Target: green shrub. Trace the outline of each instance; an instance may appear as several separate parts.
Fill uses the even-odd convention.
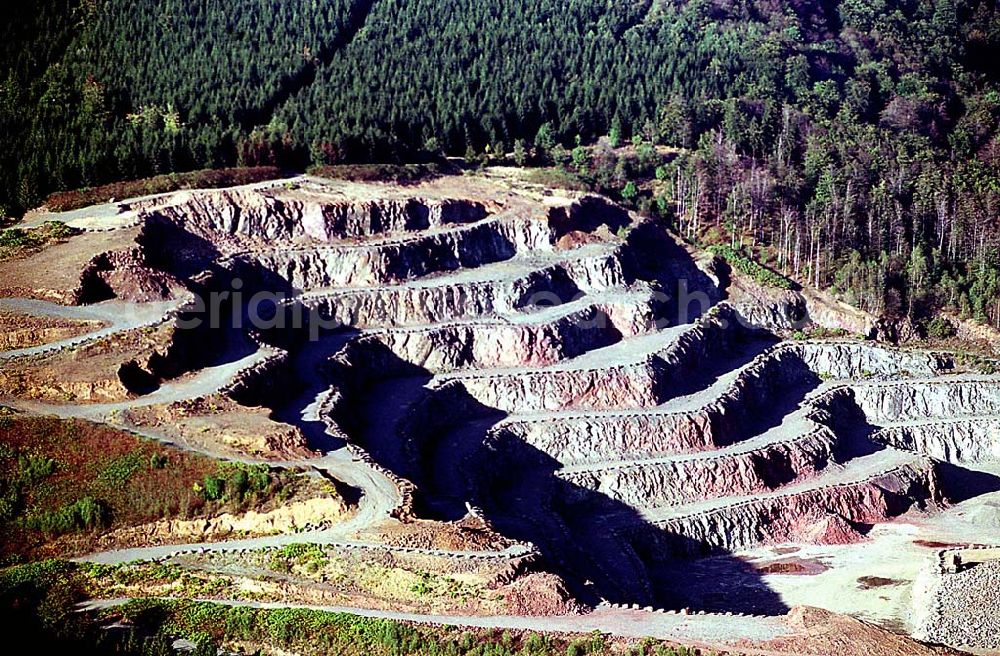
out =
[[[7,445],[0,445],[0,459],[9,461],[15,458],[17,464],[13,474],[0,479],[0,522],[5,522],[13,520],[24,510],[25,490],[45,479],[55,471],[56,463],[53,459],[37,455],[18,453]]]
[[[398,184],[411,184],[434,179],[442,175],[455,172],[454,168],[447,164],[428,163],[430,164],[343,164],[314,166],[308,169],[309,174],[320,177],[353,181],[358,182],[392,182]]]
[[[811,339],[841,339],[847,337],[849,334],[847,330],[842,328],[829,328],[822,326],[815,326],[808,332]]]
[[[234,468],[227,472],[224,481],[224,485],[225,497],[227,501],[242,502],[248,492],[249,486],[249,480],[245,471],[239,468]]]
[[[942,316],[937,316],[926,323],[925,329],[928,338],[935,339],[947,339],[955,336],[957,331],[954,325],[946,318]]]
[[[20,484],[24,486],[31,485],[45,479],[55,471],[56,465],[55,461],[51,458],[34,455],[25,455],[23,454],[18,456],[18,479]]]
[[[271,478],[269,468],[265,465],[254,465],[250,466],[244,466],[244,470],[247,474],[250,489],[258,493],[262,493],[267,491],[271,484]]]
[[[22,506],[23,496],[18,486],[6,484],[0,480],[0,522],[4,522],[12,520],[20,513]]]
[[[224,481],[224,496],[227,501],[242,503],[250,496],[261,496],[265,494],[271,489],[272,479],[269,468],[265,464],[223,463],[218,469],[216,476]]]
[[[212,475],[206,475],[203,481],[202,492],[205,499],[211,501],[221,500],[225,492],[225,481],[220,477]]]
[[[530,654],[548,654],[552,649],[552,641],[550,637],[545,635],[533,633],[524,640],[524,649]]]
[[[0,254],[12,254],[25,249],[32,249],[40,247],[50,240],[65,239],[76,232],[61,222],[49,221],[44,223],[41,227],[30,229],[12,228],[0,230]]]
[[[622,198],[627,202],[634,202],[638,196],[639,192],[637,185],[632,181],[628,181],[620,193]]]
[[[168,457],[164,454],[159,453],[155,453],[150,456],[150,469],[164,469],[166,466],[168,461]]]
[[[46,221],[43,225],[42,230],[47,238],[52,239],[66,239],[74,234],[74,230],[61,221]]]
[[[75,565],[64,561],[47,560],[0,569],[0,606],[3,610],[8,626],[17,626],[22,637],[43,634],[48,637],[57,636],[68,637],[73,633],[77,619],[80,615],[74,607],[83,597]]]
[[[11,228],[0,231],[0,248],[10,249],[29,248],[39,246],[42,242],[41,237],[35,232],[17,228]]]
[[[280,572],[290,572],[294,563],[303,566],[310,572],[318,571],[328,564],[329,560],[325,551],[321,545],[315,544],[293,543],[272,551],[268,563],[269,569]]]
[[[94,530],[107,526],[110,521],[110,513],[107,504],[88,496],[66,505],[56,511],[47,511],[28,516],[23,521],[27,527],[44,532],[51,535],[59,535],[80,530]]]
[[[714,245],[708,247],[708,251],[724,259],[734,268],[749,276],[762,285],[790,290],[795,288],[795,284],[787,278],[752,259],[744,253],[727,245]]]
[[[420,595],[430,594],[433,590],[432,579],[432,575],[426,571],[421,574],[421,580],[411,586],[411,592]]]
[[[98,475],[97,479],[100,483],[116,489],[123,487],[128,483],[132,476],[143,468],[146,463],[144,456],[139,451],[132,451],[110,461]]]

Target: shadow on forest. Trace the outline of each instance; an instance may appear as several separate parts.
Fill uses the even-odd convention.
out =
[[[281,78],[277,91],[259,107],[244,110],[237,113],[236,119],[245,131],[250,132],[253,128],[267,125],[277,109],[315,81],[318,70],[332,62],[337,53],[351,42],[363,26],[374,4],[374,0],[354,0],[347,14],[346,21],[333,39],[319,50],[312,59],[305,61],[297,71],[290,75],[286,75]]]

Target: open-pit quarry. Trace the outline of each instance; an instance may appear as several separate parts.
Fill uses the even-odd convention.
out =
[[[867,337],[872,324],[863,314],[814,291],[770,290],[682,242],[656,221],[641,219],[599,196],[547,190],[504,175],[449,176],[409,186],[325,180],[306,176],[232,189],[185,191],[26,220],[63,220],[75,236],[0,264],[0,318],[11,327],[0,362],[0,403],[21,412],[87,419],[221,459],[294,467],[336,483],[353,512],[269,521],[265,529],[237,516],[227,537],[161,526],[155,544],[136,531],[131,541],[78,559],[110,565],[156,561],[231,583],[213,596],[227,602],[302,605],[438,623],[658,637],[735,653],[844,654],[831,632],[878,631],[889,654],[934,653],[906,636],[959,649],[998,650],[997,631],[981,619],[1000,616],[993,546],[1000,542],[1000,378],[960,364],[949,353],[895,347]],[[849,331],[843,338],[808,339],[816,325]],[[152,593],[138,588],[120,590],[119,598]]]

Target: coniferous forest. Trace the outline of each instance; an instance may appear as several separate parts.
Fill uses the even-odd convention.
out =
[[[834,288],[854,303],[879,314],[925,321],[944,308],[997,326],[1000,319],[1000,10],[994,0],[318,0],[27,0],[9,7],[0,47],[5,66],[0,75],[0,203],[10,215],[39,204],[49,192],[168,172],[232,166],[275,165],[291,169],[348,162],[412,162],[452,155],[557,165],[669,222],[687,238],[731,245],[802,282]],[[632,144],[639,157],[618,158],[618,144]]]

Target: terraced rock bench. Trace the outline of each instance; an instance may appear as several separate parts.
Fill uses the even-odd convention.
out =
[[[559,477],[577,486],[594,490],[610,498],[638,508],[648,509],[692,502],[728,495],[748,495],[767,492],[794,481],[814,476],[832,461],[839,437],[827,427],[810,427],[803,422],[798,432],[790,426],[780,426],[780,435],[767,436],[770,442],[761,446],[741,445],[739,449],[712,451],[692,456],[670,456],[623,462],[608,462],[595,465],[568,467],[558,472]]]
[[[898,449],[922,453],[940,460],[953,463],[970,463],[992,461],[1000,457],[1000,417],[993,415],[980,415],[968,417],[933,418],[883,427],[872,436],[874,440]]]
[[[737,551],[763,543],[822,540],[828,542],[857,540],[850,528],[883,522],[901,514],[916,504],[934,501],[935,475],[932,462],[917,457],[895,456],[900,464],[886,469],[884,461],[894,458],[874,458],[863,466],[856,465],[827,476],[829,483],[821,478],[772,493],[750,497],[717,499],[648,514],[649,521],[658,531],[644,530],[632,537],[650,557],[691,554],[716,550]]]

